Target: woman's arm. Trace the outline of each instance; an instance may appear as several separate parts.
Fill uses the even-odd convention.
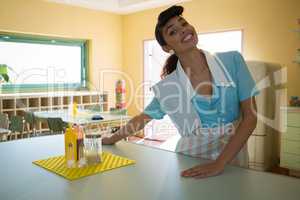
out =
[[[256,105],[255,98],[253,97],[245,100],[241,102],[242,120],[236,130],[236,133],[232,136],[230,140],[216,161],[208,164],[196,166],[190,169],[186,170],[182,172],[182,176],[189,177],[193,177],[202,178],[217,175],[221,173],[224,169],[225,165],[231,161],[239,152],[246,143],[249,137],[252,133],[256,126],[257,122],[256,109]]]
[[[242,118],[242,120],[236,130],[236,132],[231,138],[229,142],[224,149],[220,156],[218,157],[217,162],[219,162],[223,165],[225,165],[233,160],[234,158],[240,151],[246,143],[248,139],[254,130],[256,126],[257,122],[256,109],[256,104],[255,99],[254,97],[241,102]],[[252,98],[252,103],[251,101]]]
[[[110,137],[105,137],[102,139],[102,143],[105,144],[113,144],[120,140],[125,138],[139,131],[144,128],[146,124],[152,120],[153,119],[149,116],[143,113],[141,113],[130,120],[126,125],[122,127]]]

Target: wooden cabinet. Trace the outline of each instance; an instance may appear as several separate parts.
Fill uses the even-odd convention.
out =
[[[282,109],[283,115],[283,120],[284,128],[285,128],[282,134],[281,135],[281,149],[280,166],[286,168],[294,170],[300,170],[300,108],[284,108]]]

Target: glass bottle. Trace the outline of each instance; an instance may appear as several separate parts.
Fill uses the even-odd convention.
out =
[[[85,159],[88,165],[90,165],[97,164],[101,162],[102,146],[102,141],[101,134],[99,133],[93,133],[91,134],[85,134],[84,143],[84,153]]]

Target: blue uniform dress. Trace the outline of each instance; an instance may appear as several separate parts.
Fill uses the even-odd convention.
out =
[[[213,83],[213,90],[211,98],[208,98],[198,94],[195,94],[192,99],[192,103],[197,112],[200,117],[202,127],[206,128],[210,128],[217,127],[223,124],[229,123],[239,119],[240,115],[240,102],[241,102],[251,97],[258,95],[259,93],[255,85],[256,85],[241,54],[235,51],[230,51],[219,55],[217,54],[223,63],[236,86],[237,87],[231,87],[215,86]],[[159,101],[154,97],[150,104],[145,108],[144,113],[154,119],[162,119],[166,114],[160,105]]]

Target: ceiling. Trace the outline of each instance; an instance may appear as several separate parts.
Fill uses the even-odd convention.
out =
[[[172,4],[175,4],[181,2],[190,1],[192,0],[46,0],[46,1],[59,3],[76,6],[83,7],[96,10],[106,11],[121,14],[127,14],[140,11],[143,10],[164,6]]]

